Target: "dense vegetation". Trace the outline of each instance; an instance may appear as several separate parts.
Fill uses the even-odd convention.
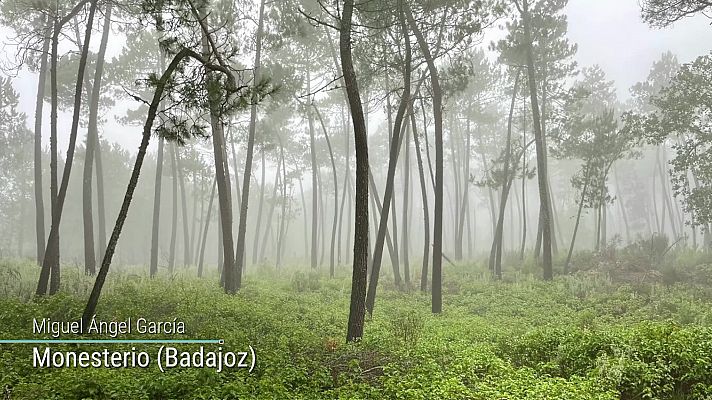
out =
[[[13,399],[43,398],[140,399],[360,398],[429,399],[712,399],[712,289],[688,282],[712,275],[710,260],[692,256],[688,251],[665,255],[661,268],[625,282],[598,268],[546,282],[531,278],[523,266],[506,266],[502,282],[490,279],[485,265],[446,266],[444,298],[448,307],[440,316],[429,313],[429,296],[415,290],[397,291],[391,276],[384,278],[382,305],[366,323],[365,335],[359,344],[343,344],[349,285],[347,270],[339,269],[334,280],[318,273],[295,270],[278,275],[266,267],[247,275],[245,288],[237,297],[223,294],[215,280],[197,280],[189,269],[149,280],[144,268],[125,268],[111,277],[99,312],[116,320],[140,316],[155,320],[182,319],[192,338],[224,337],[227,348],[240,349],[250,344],[257,349],[257,366],[251,374],[243,370],[216,372],[210,369],[174,369],[162,374],[154,364],[148,369],[28,369],[29,345],[12,345],[3,351],[3,372],[0,383]],[[38,268],[26,263],[5,263],[0,308],[1,338],[25,337],[34,316],[43,315],[60,321],[79,318],[92,281],[78,269],[68,269],[61,294],[33,303],[25,302],[32,294]],[[629,253],[578,255],[590,265],[614,260],[616,272],[635,267]],[[699,277],[687,278],[674,271],[698,271]],[[127,349],[121,345],[109,345],[110,349]]]

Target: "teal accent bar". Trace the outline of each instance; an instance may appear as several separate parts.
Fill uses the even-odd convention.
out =
[[[0,339],[0,344],[222,344],[225,342],[221,339]]]

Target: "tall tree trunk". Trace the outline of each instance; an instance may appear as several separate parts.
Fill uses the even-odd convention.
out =
[[[181,216],[183,231],[183,266],[189,266],[191,257],[190,246],[189,223],[187,207],[187,199],[185,187],[185,177],[183,171],[180,155],[177,148],[175,149],[176,163],[181,201]]]
[[[48,54],[51,40],[51,32],[53,24],[50,18],[46,16],[42,53],[40,59],[40,66],[34,120],[34,186],[36,242],[36,262],[40,267],[43,263],[45,247],[45,217],[42,176],[42,124],[45,86],[46,82]]]
[[[543,276],[545,280],[553,280],[551,221],[549,199],[547,170],[546,165],[545,144],[542,132],[540,118],[537,92],[536,75],[531,34],[531,20],[528,8],[528,0],[523,0],[523,5],[521,10],[524,30],[526,58],[528,76],[535,137],[535,143],[537,155],[537,171],[539,187],[540,207],[540,212],[542,224],[543,256]]]
[[[171,274],[174,272],[176,247],[178,204],[178,183],[176,155],[176,147],[175,143],[171,143],[170,146],[171,166],[172,180],[172,203],[171,226],[171,231],[169,251],[168,269]]]
[[[83,223],[84,241],[85,273],[89,275],[94,275],[96,266],[92,201],[92,178],[96,144],[98,141],[98,121],[99,101],[101,89],[104,59],[108,41],[109,32],[111,28],[111,17],[112,3],[107,3],[106,9],[104,15],[104,22],[102,35],[96,63],[94,78],[90,100],[89,109],[89,118],[86,145],[86,152],[83,171]]]
[[[443,126],[442,115],[443,111],[442,98],[442,91],[440,87],[438,71],[435,65],[434,59],[422,33],[417,26],[409,7],[404,6],[409,24],[415,35],[422,53],[426,61],[430,75],[431,87],[433,98],[433,108],[435,131],[435,150],[436,154],[435,171],[434,216],[432,283],[432,313],[438,313],[442,312],[442,239],[443,195],[443,179],[444,175],[443,164]]]
[[[231,189],[225,136],[222,122],[218,114],[218,98],[208,98],[212,136],[213,154],[217,184],[219,213],[222,230],[224,289],[227,294],[234,294],[240,289],[241,270],[236,268],[232,227],[232,212]],[[196,15],[200,22],[202,33],[202,50],[204,58],[209,59],[213,55],[222,64],[219,54],[214,54],[212,40],[206,21],[206,11],[201,8],[201,15]],[[207,86],[211,85],[214,79],[213,72],[209,72]]]
[[[152,224],[152,234],[149,273],[150,277],[154,277],[158,271],[159,237],[161,201],[163,167],[164,147],[164,139],[160,136],[158,145],[156,171],[154,189],[153,211]]]
[[[105,200],[104,177],[101,144],[101,139],[97,136],[97,142],[94,150],[96,163],[95,176],[97,184],[97,200],[98,222],[98,253],[99,257],[103,257],[107,244],[106,241],[106,213]]]
[[[308,123],[309,146],[311,170],[312,196],[311,231],[310,264],[312,269],[316,269],[318,262],[318,219],[319,215],[318,202],[318,167],[316,158],[315,139],[313,116],[311,111],[311,107],[307,106],[306,110]],[[306,80],[307,82],[307,93],[311,93],[310,84],[310,80],[311,76],[309,70],[307,70]],[[307,101],[312,105],[313,100],[311,98]]]
[[[83,82],[92,30],[93,20],[96,9],[97,0],[91,0],[90,5],[84,42],[80,57],[74,96],[74,108],[68,148],[60,187],[53,202],[55,211],[52,216],[52,222],[42,267],[36,292],[39,296],[47,294],[47,286],[49,282],[49,295],[58,292],[60,282],[59,251],[59,234],[62,212],[70,178],[74,155],[78,130]],[[58,37],[61,26],[73,16],[74,10],[80,11],[76,7],[56,25],[53,37],[52,66],[53,71],[52,78],[53,101],[57,100],[56,85],[57,50]],[[56,150],[56,109],[57,105],[54,101],[53,107],[54,137],[54,144]],[[54,164],[56,169],[56,157]],[[57,183],[53,182],[55,187]]]
[[[365,311],[365,302],[367,277],[369,224],[368,219],[368,183],[369,171],[367,134],[364,115],[354,68],[351,49],[351,31],[354,0],[344,0],[340,24],[340,36],[339,45],[342,68],[353,123],[356,154],[356,190],[355,213],[355,228],[353,258],[353,268],[350,307],[346,338],[347,342],[359,341],[363,334]]]
[[[404,121],[404,125],[406,128],[405,139],[405,156],[404,163],[402,167],[403,173],[403,195],[402,226],[401,246],[402,248],[403,264],[405,284],[409,286],[411,281],[410,274],[409,247],[409,234],[408,230],[409,208],[410,180],[410,153],[409,144],[410,130],[406,114],[406,118]]]
[[[245,164],[245,171],[243,175],[242,198],[240,205],[240,216],[239,220],[237,246],[235,257],[237,264],[236,278],[237,280],[235,290],[239,290],[241,286],[242,271],[244,266],[245,237],[246,233],[247,213],[249,200],[250,178],[252,171],[252,166],[256,125],[256,116],[257,112],[256,103],[257,99],[255,95],[251,108],[250,121],[248,132],[248,140]],[[260,68],[263,33],[265,0],[261,0],[258,23],[258,29],[256,35],[256,48],[254,66],[254,74],[255,82],[259,82],[261,78],[260,72]]]
[[[462,258],[462,243],[464,235],[464,230],[469,201],[469,181],[470,159],[470,148],[471,142],[470,123],[470,119],[467,119],[466,125],[465,156],[464,165],[462,197],[460,213],[459,212],[460,217],[458,223],[458,239],[455,244],[460,246],[460,258]]]
[[[429,260],[430,238],[429,213],[427,190],[419,139],[417,131],[417,127],[413,110],[411,110],[410,116],[414,142],[420,182],[422,207],[423,208],[424,232],[423,258],[422,263],[420,288],[423,292],[427,291],[428,281],[428,266]]]

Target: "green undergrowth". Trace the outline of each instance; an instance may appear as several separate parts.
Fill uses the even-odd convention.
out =
[[[98,309],[98,319],[109,320],[144,317],[156,321],[171,321],[174,317],[185,322],[187,333],[173,338],[224,338],[224,350],[243,351],[250,344],[258,353],[255,370],[172,369],[162,374],[154,363],[148,369],[32,369],[32,345],[1,345],[0,386],[9,399],[474,399],[712,399],[712,295],[707,288],[677,285],[618,286],[606,281],[572,276],[547,283],[520,275],[497,283],[484,278],[475,265],[445,268],[444,313],[431,315],[429,294],[413,289],[396,290],[387,277],[377,297],[374,316],[366,321],[364,339],[356,345],[344,343],[350,286],[345,268],[336,279],[308,272],[250,272],[239,295],[223,295],[215,276],[199,280],[184,272],[151,280],[131,269],[111,275]],[[37,301],[28,301],[35,267],[6,263],[1,268],[17,270],[0,295],[0,339],[32,337],[32,318],[49,317],[55,320],[72,320],[81,317],[90,280],[68,271],[61,294]],[[89,345],[62,345],[56,350],[97,350]],[[156,354],[154,345],[135,345],[140,350]],[[127,345],[109,345],[110,350],[131,350]],[[196,349],[195,344],[180,349]]]

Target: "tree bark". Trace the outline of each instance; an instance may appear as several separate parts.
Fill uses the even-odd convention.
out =
[[[52,30],[52,22],[49,17],[45,17],[45,37],[43,41],[42,54],[40,60],[39,76],[35,109],[34,124],[34,186],[36,242],[36,262],[40,267],[43,263],[45,247],[45,217],[42,176],[42,123],[44,102],[44,98],[48,59],[48,54],[51,40],[51,36],[47,33]]]
[[[414,19],[410,8],[406,5],[405,10],[409,24],[415,35],[422,53],[426,61],[430,75],[433,98],[433,108],[435,131],[435,150],[436,154],[435,171],[434,216],[433,253],[432,302],[432,313],[438,313],[442,312],[442,235],[443,201],[443,179],[444,175],[443,164],[443,124],[442,115],[443,111],[442,98],[442,92],[439,81],[439,75],[434,60],[423,35],[420,31]]]
[[[231,189],[226,144],[223,126],[218,114],[216,99],[208,98],[212,134],[213,154],[217,184],[219,213],[222,230],[224,289],[227,294],[234,294],[239,290],[240,286],[241,273],[240,268],[236,268],[232,227],[232,212]],[[202,15],[195,15],[200,22],[202,33],[202,49],[203,55],[207,60],[212,54],[222,63],[219,55],[211,51],[211,37],[207,27],[205,10],[201,10]],[[213,72],[208,72],[208,80],[214,79]]]
[[[158,270],[159,238],[161,201],[163,167],[164,145],[164,140],[161,136],[158,143],[157,159],[155,180],[154,189],[153,214],[152,221],[152,234],[150,260],[149,276],[153,277],[157,274]]]
[[[339,45],[342,70],[352,117],[356,155],[356,190],[355,213],[355,227],[353,257],[353,269],[350,307],[346,338],[347,342],[358,341],[363,335],[368,257],[368,182],[369,170],[367,134],[356,74],[354,69],[351,48],[351,35],[354,0],[344,0],[340,25],[340,38]]]

